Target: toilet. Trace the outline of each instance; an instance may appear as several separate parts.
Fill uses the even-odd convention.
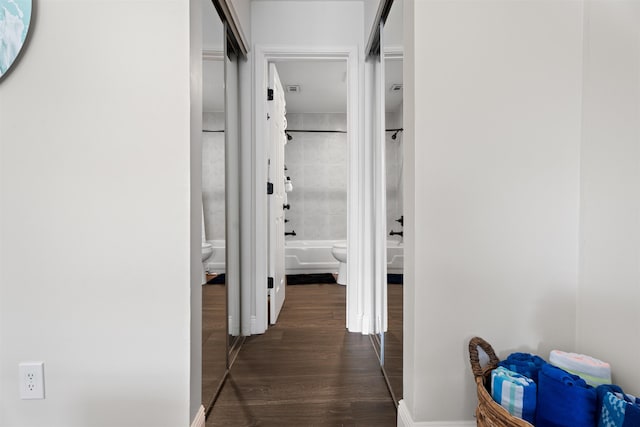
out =
[[[201,267],[202,272],[201,281],[202,285],[205,285],[207,281],[206,278],[206,267],[205,262],[213,255],[214,251],[212,244],[208,243],[206,240],[204,216],[204,207],[202,211],[202,245],[201,257],[202,263],[201,262],[202,268]]]
[[[347,281],[347,241],[341,241],[335,243],[332,248],[332,254],[335,259],[339,261],[339,270],[338,274],[337,283],[341,285],[346,285]]]
[[[202,282],[203,286],[207,282],[206,277],[206,261],[213,255],[214,251],[212,244],[206,242],[202,242],[202,254],[201,252],[202,260]]]

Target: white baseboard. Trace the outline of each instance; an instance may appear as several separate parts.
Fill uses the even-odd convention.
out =
[[[204,406],[201,405],[191,425],[191,427],[205,427],[205,410]]]
[[[408,409],[403,400],[400,400],[398,410],[397,427],[469,427],[476,426],[476,420],[468,421],[440,421],[418,422],[414,421]]]
[[[255,315],[252,315],[250,319],[250,329],[251,335],[262,334],[266,332],[263,330],[259,330],[257,324],[257,319]]]

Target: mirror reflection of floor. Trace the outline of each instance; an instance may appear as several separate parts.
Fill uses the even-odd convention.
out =
[[[402,399],[402,369],[403,347],[403,284],[389,284],[387,289],[388,307],[388,330],[385,336],[385,371],[389,380],[396,402]]]
[[[203,309],[202,338],[202,402],[205,407],[212,400],[219,383],[223,376],[226,368],[226,334],[225,336],[226,324],[225,316],[226,308],[225,304],[226,296],[224,284],[208,284],[202,286]],[[207,275],[207,280],[213,279],[215,275]]]

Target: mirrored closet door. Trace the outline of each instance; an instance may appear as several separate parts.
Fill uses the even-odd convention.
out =
[[[384,59],[385,149],[387,235],[387,328],[383,342],[383,369],[396,405],[402,397],[403,317],[403,276],[404,254],[403,226],[404,222],[403,201],[403,39],[403,0],[394,0],[384,25],[384,34],[381,45],[381,53]]]
[[[240,285],[241,281],[240,252],[240,162],[239,137],[239,71],[238,62],[240,54],[231,37],[229,26],[225,24],[225,133],[225,163],[226,197],[226,262],[227,272],[226,276],[227,296],[227,353],[227,366],[230,368],[240,347],[242,341],[241,332],[241,298]]]
[[[225,249],[226,245],[225,182],[225,95],[224,26],[211,0],[202,0],[203,32],[202,94],[203,102],[202,156],[203,254],[203,268],[206,272],[202,289],[202,405],[208,409],[224,379],[227,371],[227,298]]]
[[[208,416],[227,377],[243,341],[241,333],[241,301],[240,236],[239,229],[240,217],[239,82],[239,60],[246,57],[246,49],[239,47],[237,29],[230,21],[228,4],[221,0],[202,0],[203,12],[203,136],[202,140],[203,180],[203,268],[206,272],[203,282],[203,327],[202,402]]]

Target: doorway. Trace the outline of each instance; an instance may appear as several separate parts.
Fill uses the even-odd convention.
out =
[[[254,50],[255,72],[255,93],[268,94],[268,71],[270,63],[309,62],[319,64],[323,62],[337,62],[346,63],[344,78],[347,88],[346,129],[348,142],[347,203],[349,207],[347,214],[346,239],[349,243],[347,250],[347,275],[349,282],[346,292],[346,328],[354,332],[369,333],[372,323],[372,310],[365,310],[364,298],[370,297],[362,282],[360,269],[362,265],[360,253],[363,246],[364,231],[362,221],[363,202],[360,196],[364,193],[362,174],[364,161],[361,155],[364,151],[359,111],[362,94],[358,83],[360,75],[357,59],[357,49],[353,47],[332,50],[314,48],[302,49],[267,48],[257,45]],[[256,206],[255,223],[256,239],[256,252],[263,255],[256,258],[256,277],[264,277],[267,284],[269,275],[267,254],[268,248],[268,194],[256,192],[255,199]],[[268,144],[268,120],[257,120],[256,128],[254,156],[256,188],[263,188],[268,178],[269,159]],[[268,288],[258,279],[255,290],[256,300],[256,311],[255,322],[252,322],[252,334],[260,334],[266,332],[268,325]],[[266,95],[263,101],[254,104],[256,118],[266,118],[269,113]]]
[[[269,64],[270,95],[267,103],[270,108],[270,143],[269,178],[274,187],[270,198],[270,229],[276,230],[275,236],[270,232],[270,258],[280,262],[270,262],[270,278],[274,277],[275,285],[269,290],[270,323],[274,325],[282,300],[277,290],[285,273],[288,286],[294,285],[328,283],[346,285],[347,273],[343,266],[340,276],[341,264],[334,255],[337,247],[347,242],[348,183],[348,163],[347,102],[346,61],[303,61],[275,61]],[[281,102],[285,103],[282,109],[273,108]],[[281,128],[277,125],[281,120],[285,125]],[[284,245],[274,245],[273,239]]]

